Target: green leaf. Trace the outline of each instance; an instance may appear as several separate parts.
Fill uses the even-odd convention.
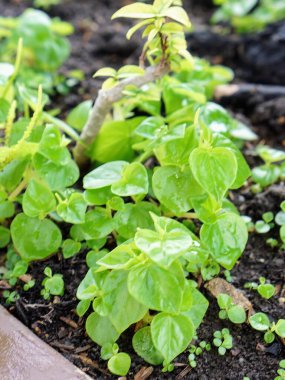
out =
[[[274,165],[263,165],[261,166],[255,167],[252,171],[252,177],[253,181],[259,184],[263,187],[269,186],[277,181],[280,175],[280,169],[278,166]]]
[[[1,226],[0,227],[0,248],[3,248],[7,246],[10,241],[10,230],[8,228]]]
[[[285,160],[285,152],[280,150],[274,149],[267,146],[258,146],[257,148],[257,152],[262,159],[267,163],[271,164],[272,163],[279,162]]]
[[[176,215],[178,215],[188,212],[192,207],[191,198],[195,193],[193,195],[193,190],[191,178],[193,176],[189,168],[187,168],[182,171],[180,167],[174,166],[165,166],[156,168],[152,180],[152,184],[154,193],[160,203]]]
[[[0,171],[0,185],[9,192],[12,192],[17,186],[20,182],[23,176],[23,175],[28,163],[28,160],[24,159],[16,159],[14,160],[4,167],[2,171]]]
[[[132,340],[132,344],[134,349],[137,354],[141,357],[148,363],[154,365],[158,365],[162,363],[164,359],[160,352],[156,349],[153,343],[151,335],[151,330],[149,326],[142,328],[135,333]]]
[[[190,343],[193,337],[195,332],[194,327],[191,321],[186,316],[182,315],[174,315],[166,313],[160,313],[154,317],[151,324],[151,333],[154,344],[156,348],[163,356],[166,362],[166,363],[170,363],[173,359],[185,350]]]
[[[88,316],[86,323],[86,331],[89,337],[96,343],[102,346],[108,343],[114,343],[118,338],[120,334],[117,331],[111,322],[108,317],[103,317],[94,312]]]
[[[146,306],[138,302],[129,292],[127,283],[128,273],[125,271],[111,271],[105,279],[102,289],[103,292],[102,301],[106,306],[109,311],[108,316],[111,322],[119,333],[121,333],[131,325],[142,319],[148,310]]]
[[[110,358],[108,362],[108,368],[110,372],[114,374],[119,376],[123,376],[127,375],[131,365],[131,359],[129,355],[125,353],[121,352],[120,352]]]
[[[99,69],[93,76],[93,78],[100,77],[116,77],[117,73],[116,70],[110,67],[104,67],[106,68]]]
[[[40,142],[38,152],[42,155],[47,159],[51,161],[57,165],[67,165],[70,160],[70,154],[67,148],[63,145],[62,141],[62,137],[58,129],[55,126],[47,125],[43,133],[42,138]]]
[[[275,330],[276,334],[282,338],[285,338],[285,319],[279,319],[277,323],[276,322]]]
[[[135,236],[135,242],[137,247],[156,263],[163,266],[168,266],[172,264],[174,260],[183,255],[183,253],[191,247],[193,243],[191,236],[188,231],[183,225],[176,221],[165,217],[157,217],[156,215],[152,215],[156,231],[153,231],[145,229],[138,229],[138,230]]]
[[[134,157],[134,152],[132,148],[133,144],[140,139],[132,133],[145,117],[135,117],[129,120],[105,122],[99,132],[90,150],[90,156],[93,161],[97,161],[101,163],[104,163],[112,161],[121,160],[131,161]]]
[[[84,127],[87,122],[92,106],[92,101],[90,100],[86,100],[75,107],[68,115],[66,120],[67,124],[79,131],[82,131]]]
[[[112,17],[112,19],[119,18],[119,17],[130,18],[143,19],[152,18],[157,16],[157,13],[153,6],[151,5],[146,4],[137,2],[123,7],[115,13]]]
[[[113,231],[114,227],[114,223],[111,217],[106,209],[101,208],[97,207],[97,208],[86,213],[85,222],[81,224],[73,225],[71,229],[71,237],[78,241],[78,237],[81,236],[81,240],[87,240],[100,239],[107,236]]]
[[[217,218],[217,220],[212,224],[204,224],[201,229],[200,233],[201,241],[209,250],[217,262],[228,270],[232,269],[237,260],[241,255],[246,245],[248,237],[248,234],[246,226],[242,218],[236,214],[230,213],[225,213]]]
[[[87,203],[91,205],[106,205],[110,198],[111,199],[113,195],[111,191],[111,187],[109,186],[106,187],[97,189],[87,190],[84,192],[84,196]]]
[[[11,225],[11,234],[13,242],[22,259],[28,262],[36,260],[41,260],[50,256],[51,254],[56,253],[61,244],[62,237],[59,228],[51,221],[46,219],[41,221],[35,218],[31,218],[20,212],[14,219]]]
[[[50,278],[46,279],[44,283],[44,288],[52,295],[56,296],[63,295],[64,293],[64,281],[61,274],[55,274]]]
[[[179,166],[188,165],[189,161],[189,156],[193,149],[197,147],[198,143],[196,132],[194,126],[187,128],[185,134],[184,138],[180,138],[175,140],[169,141],[155,148],[154,152],[158,160],[162,166],[169,165],[175,165]]]
[[[68,163],[64,165],[58,165],[44,157],[44,156],[38,153],[34,157],[34,164],[36,171],[47,183],[52,191],[57,191],[73,185],[77,181],[79,177],[79,171],[78,167],[74,161],[70,159]]]
[[[205,298],[201,292],[194,288],[193,288],[191,293],[192,299],[191,307],[186,311],[182,313],[182,314],[187,316],[193,323],[193,324],[196,330],[197,329],[201,323],[205,315],[208,308],[209,304],[208,300]]]
[[[262,313],[256,313],[250,317],[249,320],[250,325],[256,330],[260,331],[264,331],[268,330],[271,324],[270,325],[270,321],[266,314]]]
[[[81,243],[75,241],[71,239],[67,239],[63,242],[62,246],[62,250],[64,258],[66,259],[70,258],[74,256],[80,251],[81,247]]]
[[[98,272],[97,273],[96,268],[90,268],[78,287],[76,295],[79,300],[93,300],[98,294],[98,292],[102,287],[108,273],[106,272]]]
[[[0,220],[3,220],[12,217],[15,213],[15,206],[13,202],[9,201],[0,201]]]
[[[246,315],[245,311],[243,307],[238,305],[235,305],[228,310],[228,314],[229,320],[233,323],[237,324],[241,324],[245,322],[246,320]]]
[[[224,147],[230,149],[234,154],[236,158],[237,162],[237,174],[236,178],[234,182],[231,186],[231,189],[236,189],[241,187],[245,182],[251,174],[251,171],[243,155],[236,145],[230,140],[224,136],[220,134],[214,134],[213,142],[212,143],[214,147]]]
[[[128,163],[125,161],[113,161],[115,162],[110,162],[100,166],[88,174],[83,178],[83,185],[85,189],[97,189],[106,187],[111,185],[119,181],[122,177],[124,168],[128,166]]]
[[[56,202],[55,198],[53,194],[47,185],[43,181],[32,179],[29,183],[25,193],[23,197],[23,202],[22,204],[24,213],[28,216],[33,217],[38,217],[43,218],[50,212],[54,210],[56,206]]]
[[[131,196],[143,194],[147,194],[149,185],[148,182],[148,175],[146,169],[142,164],[138,163],[133,163],[123,168],[123,170],[121,179],[115,183],[113,183],[111,187],[111,191],[115,194],[119,196]]]
[[[275,293],[275,287],[271,284],[262,284],[258,286],[257,290],[260,295],[264,298],[266,299],[270,299]]]
[[[72,193],[69,198],[62,202],[58,204],[57,208],[57,212],[58,214],[65,222],[75,224],[79,224],[84,223],[85,219],[85,215],[87,207],[87,204],[85,200],[83,195],[80,193]]]
[[[76,313],[77,313],[79,317],[83,317],[86,313],[88,310],[90,306],[91,302],[90,300],[84,300],[80,301],[77,305],[76,309]]]
[[[167,270],[152,263],[143,264],[131,269],[129,273],[128,282],[128,287],[130,294],[140,302],[149,308],[158,311],[177,312],[181,304],[185,282],[183,271],[181,266],[178,262],[174,262]]]
[[[189,161],[191,169],[197,181],[208,194],[211,194],[220,202],[229,188],[233,185],[237,175],[237,161],[233,152],[226,148],[197,148],[191,153]]]
[[[175,7],[171,7],[161,13],[161,15],[168,17],[176,21],[189,28],[191,25],[189,18],[186,12],[182,7],[174,6]]]
[[[156,206],[149,202],[137,202],[136,204],[126,203],[123,208],[117,212],[114,218],[115,226],[115,230],[125,239],[129,239],[133,238],[138,228],[153,229],[153,221],[150,215],[150,212],[154,213],[159,215],[160,211]]]

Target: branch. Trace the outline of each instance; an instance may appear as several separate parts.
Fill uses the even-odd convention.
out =
[[[107,90],[101,89],[98,94],[98,96],[91,111],[87,122],[83,129],[78,142],[77,142],[73,152],[75,160],[80,167],[84,166],[88,162],[88,158],[86,152],[93,142],[98,134],[104,122],[106,117],[111,110],[114,103],[115,103],[122,99],[124,95],[123,92],[127,86],[134,86],[141,87],[146,84],[154,81],[166,75],[169,71],[169,67],[166,64],[165,66],[159,65],[160,66],[150,67],[146,70],[144,75],[137,76],[123,80],[119,84],[112,88]]]

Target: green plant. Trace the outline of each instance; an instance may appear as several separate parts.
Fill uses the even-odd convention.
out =
[[[210,101],[216,85],[230,81],[233,72],[221,66],[212,66],[204,60],[192,59],[186,49],[184,31],[190,24],[185,12],[173,0],[155,0],[153,5],[132,4],[115,15],[138,17],[141,21],[128,33],[128,37],[141,26],[146,40],[142,54],[140,67],[127,66],[117,71],[106,68],[96,74],[109,76],[93,107],[91,102],[84,103],[73,109],[66,120],[81,133],[80,139],[72,128],[43,110],[45,99],[40,87],[37,96],[29,96],[23,108],[19,108],[16,97],[5,97],[7,107],[1,115],[5,132],[0,153],[0,203],[3,238],[1,244],[4,250],[11,242],[17,252],[15,261],[20,259],[27,266],[35,260],[44,260],[61,249],[65,260],[83,250],[87,252],[86,260],[89,270],[77,289],[78,304],[77,312],[80,317],[87,314],[86,330],[91,339],[105,349],[111,346],[110,370],[119,375],[127,372],[130,363],[127,354],[118,352],[115,343],[123,332],[135,323],[140,322],[132,340],[134,349],[147,363],[163,365],[163,371],[173,371],[173,359],[188,347],[208,308],[208,301],[198,289],[196,279],[208,280],[216,276],[221,268],[231,270],[243,252],[248,236],[246,225],[235,207],[228,199],[229,192],[241,187],[250,175],[250,170],[239,148],[244,141],[256,138],[246,126],[233,119],[225,109]],[[62,276],[46,268],[42,294],[47,298],[55,293],[62,294],[64,287]],[[80,165],[91,159],[93,167],[82,170],[83,190],[76,183],[80,176],[80,171],[68,148],[71,142],[61,131],[76,140],[75,157]],[[9,86],[13,89],[17,75]],[[150,66],[145,69],[144,64],[148,61]]]
[[[281,360],[279,363],[279,369],[277,371],[278,376],[273,379],[275,380],[284,380],[285,378],[285,360]]]
[[[262,297],[266,299],[270,299],[275,293],[275,288],[272,284],[268,283],[266,283],[266,279],[264,277],[260,277],[259,280],[259,284],[255,282],[249,282],[244,285],[245,288],[257,290],[257,291]]]
[[[273,322],[271,323],[267,315],[263,313],[260,312],[253,315],[249,318],[250,326],[256,330],[265,332],[264,337],[265,342],[267,343],[271,343],[273,342],[275,338],[275,334],[281,337],[281,338],[285,338],[285,320],[283,319],[278,320],[277,323]]]
[[[70,48],[69,42],[66,37],[73,32],[73,27],[69,24],[58,19],[52,19],[45,13],[40,10],[29,9],[17,18],[0,18],[0,53],[2,61],[1,68],[0,95],[5,98],[8,94],[10,100],[13,95],[12,82],[14,82],[14,90],[21,103],[21,107],[24,107],[25,98],[33,96],[39,85],[42,85],[45,93],[52,94],[56,91],[65,93],[72,82],[56,72],[69,56]],[[6,85],[2,90],[3,81],[8,78],[9,92]],[[18,60],[14,66],[14,58],[18,49]],[[21,42],[21,48],[19,49],[19,38]]]
[[[261,189],[270,185],[284,178],[284,171],[285,167],[284,163],[281,162],[285,160],[285,152],[265,146],[261,145],[257,147],[257,153],[260,157],[265,163],[265,164],[254,168],[252,171],[252,178],[255,183],[259,185]],[[282,163],[279,166],[278,163]]]
[[[219,317],[221,319],[229,319],[231,322],[239,324],[244,323],[246,320],[246,314],[244,309],[242,306],[234,304],[232,298],[226,294],[219,294],[217,301],[220,308]]]
[[[238,33],[247,33],[262,30],[267,25],[285,18],[285,6],[283,0],[260,0],[262,1],[254,0],[213,0],[214,4],[218,5],[219,7],[215,12],[212,18],[212,23],[229,22]]]
[[[61,274],[52,274],[52,271],[50,267],[46,267],[44,271],[44,273],[46,277],[42,282],[43,288],[41,291],[41,295],[42,295],[44,299],[49,300],[51,295],[57,296],[61,295],[60,296],[64,294],[64,281]]]
[[[262,217],[263,220],[258,220],[255,224],[255,228],[256,232],[261,234],[269,232],[274,226],[274,223],[271,222],[274,220],[274,214],[271,212],[267,212],[263,214]]]
[[[34,0],[33,3],[35,7],[43,8],[44,9],[48,9],[53,6],[56,5],[60,4],[62,0]]]
[[[206,342],[207,341],[201,341],[197,348],[195,345],[191,345],[189,351],[189,357],[188,355],[189,365],[193,368],[195,368],[197,365],[197,359],[196,357],[202,354],[204,350],[209,351],[211,350],[211,344]]]
[[[2,294],[5,299],[6,304],[9,305],[14,303],[20,298],[19,294],[15,291],[4,290]]]
[[[219,356],[220,355],[225,355],[226,351],[231,349],[233,346],[233,339],[228,329],[226,328],[225,328],[220,331],[218,330],[214,332],[213,337],[214,335],[213,343],[218,349]]]

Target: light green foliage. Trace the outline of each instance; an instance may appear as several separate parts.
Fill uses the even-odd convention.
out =
[[[253,181],[257,184],[262,188],[266,187],[282,179],[283,177],[283,171],[284,163],[281,162],[285,160],[285,154],[283,151],[271,148],[267,146],[257,146],[257,152],[260,157],[265,163],[265,164],[254,168],[252,171],[252,175]],[[278,165],[279,162],[282,165]]]
[[[202,355],[204,350],[209,351],[211,350],[211,344],[206,342],[207,341],[201,341],[197,348],[195,345],[191,345],[189,351],[189,357],[188,355],[189,365],[193,368],[195,368],[197,365],[197,356]]]
[[[275,380],[284,380],[285,378],[285,360],[281,360],[279,363],[279,369],[277,371],[278,376],[273,379]]]
[[[245,322],[246,320],[246,314],[244,309],[242,306],[234,304],[232,298],[226,294],[219,294],[218,299],[218,304],[221,310],[220,310],[219,314],[219,318],[224,319],[228,319],[233,323],[240,324]]]
[[[246,288],[257,290],[257,291],[262,297],[266,299],[270,299],[275,293],[275,288],[272,284],[268,283],[266,283],[266,279],[264,277],[260,277],[259,280],[259,284],[255,282],[249,282],[244,285],[245,289]]]
[[[233,339],[231,335],[229,330],[226,328],[225,328],[220,331],[218,330],[214,332],[213,337],[214,335],[213,343],[218,349],[219,356],[220,355],[225,355],[226,351],[232,349],[233,345]]]
[[[44,273],[46,277],[42,282],[43,287],[41,291],[41,295],[42,295],[44,299],[49,299],[51,295],[58,296],[62,296],[64,293],[64,281],[61,274],[52,274],[52,271],[50,267],[46,267],[44,271]]]
[[[276,322],[278,323],[273,322],[271,323],[267,315],[261,312],[260,312],[251,316],[249,319],[250,324],[252,328],[256,330],[265,332],[264,337],[265,342],[269,344],[273,342],[275,338],[275,334],[283,338],[285,337],[285,321],[284,319],[280,319]]]
[[[227,21],[240,33],[247,33],[262,30],[267,25],[285,18],[285,6],[283,0],[260,0],[262,1],[254,0],[213,0],[214,4],[220,6],[213,15],[212,20],[213,23],[217,23]]]
[[[111,357],[108,362],[108,368],[110,371],[112,373],[119,376],[125,376],[128,372],[130,368],[131,364],[131,360],[129,355],[125,353],[121,352],[120,352]]]
[[[47,258],[52,254],[56,252],[60,245],[62,239],[60,230],[52,221],[47,219],[41,220],[29,217],[22,212],[15,217],[11,225],[11,234],[14,245],[23,260],[28,262]]]
[[[130,358],[126,353],[120,352],[116,342],[125,331],[137,323],[132,341],[134,349],[144,360],[154,365],[163,364],[163,371],[173,371],[173,360],[189,346],[206,313],[209,303],[192,278],[208,280],[218,275],[221,266],[230,271],[243,252],[247,241],[247,228],[236,208],[227,198],[230,191],[241,187],[248,179],[250,170],[238,146],[257,137],[247,127],[231,117],[226,110],[210,101],[216,86],[231,81],[233,72],[223,66],[212,66],[204,60],[192,59],[187,51],[184,30],[190,27],[188,17],[177,0],[155,0],[153,4],[139,3],[128,5],[113,16],[138,18],[139,22],[128,32],[128,38],[141,27],[146,41],[141,59],[165,72],[172,70],[171,74],[140,88],[129,86],[125,88],[123,99],[113,105],[94,143],[86,148],[93,163],[90,171],[79,172],[68,146],[70,142],[59,130],[77,140],[77,133],[62,121],[42,110],[49,98],[19,82],[22,73],[19,69],[22,55],[23,68],[27,66],[25,44],[30,42],[33,46],[32,35],[43,32],[43,44],[31,58],[38,70],[48,70],[54,74],[66,55],[66,45],[62,36],[68,31],[60,29],[68,26],[51,20],[42,13],[25,14],[20,20],[11,20],[15,32],[24,25],[30,25],[31,36],[24,30],[24,49],[19,45],[16,65],[4,65],[0,74],[0,122],[4,129],[3,145],[0,152],[0,245],[3,249],[12,242],[7,254],[7,268],[14,286],[18,275],[26,271],[31,260],[43,260],[61,251],[65,261],[79,253],[86,254],[86,262],[89,269],[77,290],[78,305],[76,311],[80,317],[86,316],[86,330],[89,337],[102,348],[101,357],[108,362],[109,371],[119,376],[125,376],[130,368]],[[122,81],[145,76],[148,71],[136,66],[127,65],[120,69],[102,68],[94,76],[108,76],[104,88],[109,95]],[[62,275],[52,273],[50,268],[46,268],[42,294],[47,299],[52,295],[62,295],[64,290]],[[74,128],[81,131],[90,113],[91,103],[87,101],[72,110],[66,120]],[[244,317],[234,304],[225,306],[228,318],[240,324]],[[232,344],[229,332],[223,331],[219,351],[222,355]],[[209,346],[201,343],[194,353],[198,355]],[[17,104],[14,89],[19,85],[21,96]],[[45,46],[47,33],[51,36],[50,45]],[[276,324],[276,331],[282,331],[282,322]],[[270,151],[274,164],[278,156]],[[276,222],[282,223],[283,218],[280,214]],[[16,119],[22,112],[25,118]]]

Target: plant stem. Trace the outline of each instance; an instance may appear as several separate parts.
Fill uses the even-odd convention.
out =
[[[108,113],[111,111],[113,104],[122,99],[124,95],[124,91],[127,86],[134,86],[141,87],[146,84],[154,81],[164,76],[169,71],[169,67],[167,64],[150,67],[146,70],[144,75],[137,76],[123,80],[119,84],[112,88],[107,90],[101,89],[98,94],[97,98],[91,111],[87,122],[80,136],[80,141],[78,141],[73,152],[74,153],[74,157],[78,165],[82,167],[88,162],[87,149],[92,144],[103,124]]]

